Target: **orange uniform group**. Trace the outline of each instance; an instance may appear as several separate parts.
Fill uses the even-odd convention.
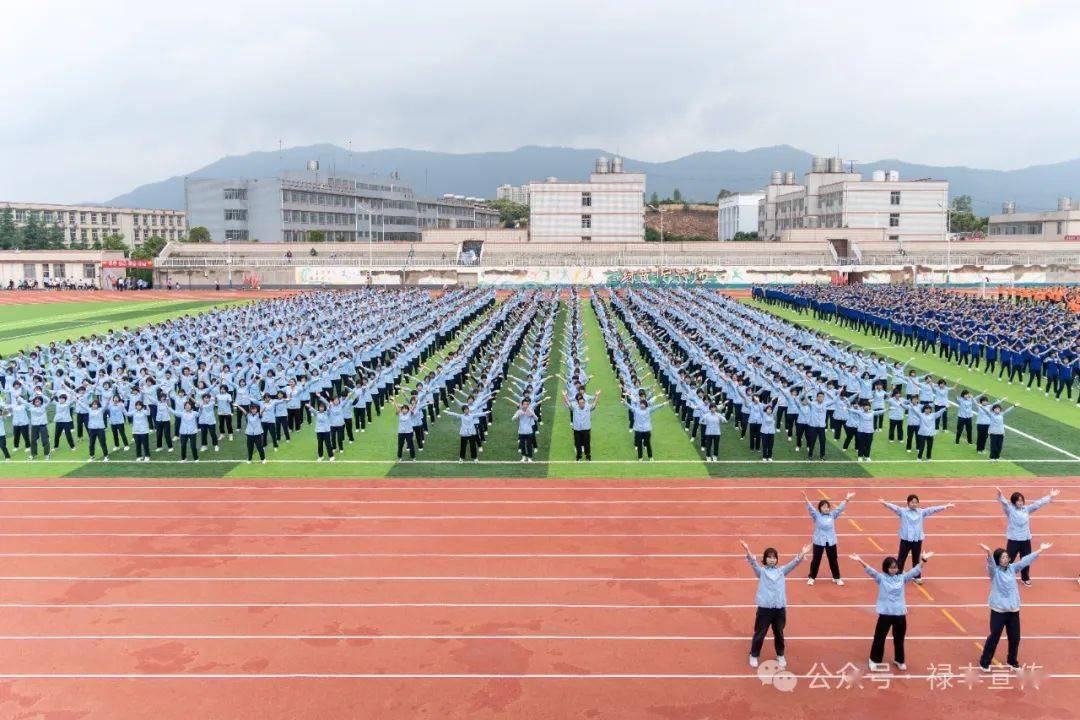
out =
[[[997,288],[999,298],[1012,298],[1034,302],[1043,302],[1066,303],[1071,311],[1080,313],[1080,287],[1071,287],[1061,286],[1032,288],[1018,287],[1002,287]]]

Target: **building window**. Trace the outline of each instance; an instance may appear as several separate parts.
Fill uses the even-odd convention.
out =
[[[900,224],[900,213],[891,213],[889,216],[889,227],[898,227]]]
[[[46,263],[42,263],[42,277],[46,280],[50,278],[50,266]]]
[[[583,229],[587,229],[591,228],[591,215],[581,215],[581,226]]]
[[[224,217],[225,221],[247,221],[247,211],[240,209],[224,209]]]
[[[247,241],[248,237],[248,230],[225,230],[225,240],[236,241]]]
[[[80,223],[85,224],[87,221],[87,213],[85,212],[80,212]]]
[[[223,197],[227,200],[246,200],[246,189],[240,188],[224,188],[223,193]]]
[[[581,196],[581,203],[582,207],[591,207],[592,202],[591,192],[583,192]]]
[[[87,239],[87,229],[83,228],[80,231],[80,236],[82,241],[85,242]]]
[[[890,242],[899,242],[900,236],[898,235],[889,235],[888,237]]]
[[[57,279],[64,279],[66,276],[66,265],[62,263],[57,263],[53,265],[53,277]]]
[[[83,263],[83,277],[87,279],[95,279],[96,275],[96,266],[92,263]]]
[[[591,242],[592,238],[591,236],[583,236],[581,239],[582,242]]]
[[[1063,221],[1057,221],[1056,226],[1056,234],[1061,235],[1063,231]]]
[[[116,213],[112,213],[111,216],[111,221],[114,225],[118,223],[118,214]]]
[[[890,204],[894,206],[899,206],[901,203],[901,191],[890,191]]]
[[[36,265],[31,263],[27,263],[23,265],[24,279],[28,281],[32,281],[36,280]]]

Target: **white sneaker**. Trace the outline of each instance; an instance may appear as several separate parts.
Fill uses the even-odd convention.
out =
[[[125,445],[123,449],[125,450],[123,451],[128,451],[130,449],[129,446]]]
[[[759,667],[759,662],[758,658],[751,655],[749,658],[749,663],[750,667],[755,668]]]
[[[323,462],[323,457],[317,457],[316,462]]]
[[[266,464],[266,460],[265,458],[261,460],[261,464]]]
[[[808,578],[807,583],[805,583],[809,586],[813,586],[815,583],[815,579],[813,578]]]
[[[780,669],[785,669],[787,666],[787,662],[785,656],[777,656],[777,662]]]
[[[906,671],[907,669],[906,665],[905,663],[895,662],[895,664],[898,670],[902,671]]]
[[[252,461],[247,459],[246,464],[252,464]]]
[[[871,672],[884,672],[888,670],[888,663],[876,663],[872,660],[868,660],[868,665]]]
[[[838,586],[844,586],[845,584],[844,580],[842,579],[837,579],[833,582]]]
[[[206,447],[205,445],[200,447],[200,452],[206,452],[207,450],[207,445]]]
[[[103,459],[104,462],[108,462],[109,461],[109,457],[107,456],[106,455]]]
[[[220,449],[219,446],[215,445],[213,449],[214,449],[215,452],[219,452]]]
[[[334,457],[330,457],[329,460],[329,462],[335,462],[336,458]]]

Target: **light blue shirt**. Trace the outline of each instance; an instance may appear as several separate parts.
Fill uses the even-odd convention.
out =
[[[898,515],[900,519],[900,526],[898,534],[900,539],[912,542],[921,541],[925,539],[924,528],[924,518],[944,510],[946,506],[936,506],[924,508],[920,508],[913,510],[907,507],[903,507],[890,503],[885,503],[886,507]]]
[[[990,580],[990,589],[988,604],[992,609],[1004,612],[1018,611],[1020,607],[1020,596],[1016,578],[1016,574],[1024,568],[1030,565],[1042,551],[1036,551],[1015,562],[1011,563],[1003,569],[995,563],[992,556],[987,556],[987,569]]]
[[[878,595],[876,603],[876,610],[881,615],[906,615],[905,584],[921,573],[921,562],[905,573],[893,575],[888,575],[869,567],[864,567],[865,572],[874,579],[878,586]]]
[[[586,402],[584,407],[579,407],[576,401],[571,401],[572,429],[580,431],[591,430],[591,414],[593,410],[593,406]]]
[[[814,528],[812,540],[813,544],[823,546],[838,544],[835,528],[835,522],[845,509],[846,501],[842,501],[830,513],[821,513],[812,503],[806,502],[811,518],[814,522]]]
[[[747,559],[759,580],[755,598],[756,606],[763,608],[786,608],[786,577],[802,560],[802,556],[797,556],[785,565],[770,567],[761,565],[757,559],[747,554]]]
[[[1033,539],[1030,529],[1030,514],[1051,501],[1052,497],[1048,495],[1025,506],[1024,508],[1018,508],[1010,502],[1004,496],[999,494],[998,498],[1002,506],[1007,519],[1006,539],[1020,541]]]

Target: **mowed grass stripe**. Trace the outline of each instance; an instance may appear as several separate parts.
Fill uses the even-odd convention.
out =
[[[434,475],[450,477],[460,477],[476,475],[519,477],[542,477],[546,474],[545,465],[533,464],[500,465],[487,470],[470,462],[458,464],[459,434],[460,424],[456,418],[442,414],[431,428],[424,451],[417,457],[424,460],[442,460],[450,462],[435,471],[430,466],[405,462],[395,464],[389,474],[393,477],[426,477]],[[515,409],[508,403],[510,382],[504,381],[493,402],[493,413],[484,448],[478,458],[487,461],[519,461],[517,430],[517,423],[512,418]],[[535,460],[546,460],[549,456],[554,407],[549,400],[544,406],[544,423],[539,430]],[[554,326],[553,340],[557,340],[565,318],[565,307],[560,307]],[[561,372],[557,368],[558,358],[553,354],[548,372]],[[550,395],[554,379],[545,386]],[[543,319],[541,315],[536,321],[538,328]],[[455,411],[459,411],[461,406],[455,402]],[[509,372],[519,374],[512,367]]]
[[[163,311],[182,313],[211,306],[216,303],[203,301],[189,301],[162,306],[158,305],[152,307],[132,308],[119,312],[119,308],[113,308],[110,312],[51,322],[39,320],[28,326],[18,327],[9,327],[5,325],[0,328],[0,341],[18,338],[31,338],[40,334],[45,334],[97,325],[108,324],[111,330],[128,320],[139,319],[151,313]]]

